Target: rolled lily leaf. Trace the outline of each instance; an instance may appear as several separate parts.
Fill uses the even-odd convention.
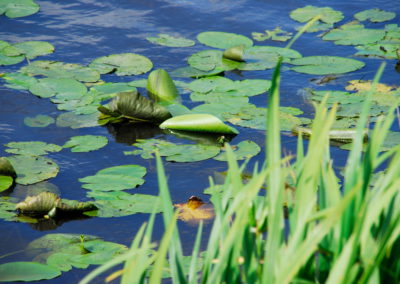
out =
[[[245,61],[244,58],[245,45],[240,45],[239,46],[235,46],[225,50],[223,54],[223,57],[228,59],[241,62]]]
[[[236,129],[225,124],[218,118],[216,116],[209,114],[189,114],[185,115],[176,116],[165,121],[160,125],[160,128],[165,129],[170,129],[190,131],[201,132],[209,132],[231,134],[237,134],[239,133]]]
[[[159,123],[171,117],[171,115],[168,110],[164,107],[158,104],[153,102],[146,98],[142,96],[137,92],[122,92],[117,95],[111,102],[108,106],[108,108],[104,106],[99,107],[99,111],[106,115],[114,117],[124,117],[124,118],[136,121]]]
[[[177,89],[173,81],[167,72],[163,69],[158,69],[151,72],[148,77],[147,85],[147,89],[151,96],[155,101],[164,102],[174,102],[178,98],[179,94]]]
[[[80,214],[84,212],[89,211],[96,210],[97,208],[95,205],[89,202],[80,202],[72,200],[61,199],[57,194],[49,192],[42,192],[35,196],[28,196],[25,200],[21,202],[16,205],[16,209],[22,213],[26,215],[40,216],[41,215],[53,215],[50,217],[56,217],[56,214]]]

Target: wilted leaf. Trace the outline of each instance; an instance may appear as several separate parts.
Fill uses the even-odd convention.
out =
[[[4,145],[9,148],[11,149],[5,149],[6,152],[20,155],[39,156],[48,154],[50,152],[58,152],[62,150],[62,147],[59,146],[55,144],[49,144],[44,142],[38,141],[31,141],[27,142],[11,142]]]
[[[239,132],[235,129],[223,123],[221,120],[214,116],[209,114],[188,114],[186,115],[176,116],[165,121],[160,125],[160,128],[172,129],[189,131],[206,132],[210,132],[232,134],[238,134]]]
[[[253,44],[252,40],[242,35],[231,33],[212,31],[207,32],[203,32],[197,35],[198,41],[205,45],[216,48],[225,49],[232,48],[230,47],[241,45],[248,46],[252,46]]]
[[[88,189],[99,191],[114,191],[128,189],[133,188],[144,183],[144,179],[143,178],[146,173],[146,168],[138,165],[122,165],[103,169],[97,172],[96,175],[86,177],[79,179],[80,182],[85,183],[82,187]]]
[[[41,280],[52,279],[62,274],[61,273],[60,270],[52,266],[36,262],[10,262],[8,263],[0,264],[0,282],[29,281],[36,281]]]
[[[63,146],[65,148],[71,148],[71,152],[87,152],[96,150],[101,148],[107,145],[108,141],[107,137],[103,136],[88,135],[84,135],[82,136],[75,136],[70,138]]]
[[[396,17],[396,13],[392,12],[385,11],[377,8],[373,8],[375,9],[371,9],[365,10],[361,12],[356,13],[354,16],[358,21],[363,21],[368,20],[372,22],[382,22],[391,20]]]
[[[301,73],[321,75],[334,74],[338,74],[350,72],[357,70],[363,67],[366,64],[357,60],[342,57],[330,56],[310,56],[292,60],[290,63],[297,66],[290,69]]]
[[[151,97],[156,101],[162,102],[166,102],[170,103],[176,100],[179,95],[176,87],[173,81],[167,72],[163,69],[158,69],[151,72],[148,77],[147,84],[147,89]]]
[[[152,69],[153,65],[151,61],[146,57],[138,54],[132,53],[124,53],[120,54],[115,54],[107,56],[100,57],[92,61],[89,66],[90,67],[97,70],[102,74],[106,74],[115,72],[118,75],[137,75],[145,73]]]
[[[39,11],[40,7],[35,1],[31,0],[2,0],[0,3],[0,15],[5,14],[7,17],[12,18],[23,17],[28,16],[34,14]]]
[[[33,59],[39,56],[49,54],[53,52],[54,52],[54,46],[47,42],[41,41],[26,41],[24,42],[16,43],[6,47],[1,52],[8,56],[21,56],[21,55],[27,58],[28,59]]]
[[[174,204],[178,211],[178,218],[184,221],[189,223],[196,224],[202,221],[213,219],[215,215],[213,205],[204,203],[201,199],[195,196],[189,197],[188,203],[178,204]]]
[[[147,37],[146,39],[152,43],[170,47],[187,47],[192,46],[196,43],[192,40],[191,40],[181,37],[176,37],[166,34],[161,34],[163,33],[156,35],[159,37]]]
[[[33,156],[18,155],[14,156],[7,157],[7,158],[13,166],[17,174],[16,182],[25,185],[32,184],[54,177],[58,174],[59,168],[55,162],[48,158],[40,156],[36,157]]]
[[[258,154],[261,150],[261,148],[254,142],[250,140],[244,140],[246,141],[242,141],[238,144],[237,145],[231,146],[233,151],[235,155],[236,160],[241,160],[248,159]],[[215,160],[222,161],[227,161],[227,157],[226,152],[221,152],[218,156],[214,157]]]

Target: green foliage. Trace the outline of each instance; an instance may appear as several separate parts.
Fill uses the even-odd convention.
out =
[[[10,142],[4,145],[9,149],[4,150],[6,151],[6,152],[14,154],[22,155],[35,156],[39,156],[48,154],[50,152],[58,152],[62,150],[63,149],[59,145],[37,141],[32,141],[28,142]]]
[[[0,3],[0,15],[5,14],[7,17],[12,18],[23,17],[28,16],[34,14],[39,11],[40,7],[35,1],[31,0],[1,0]]]
[[[295,9],[290,13],[290,17],[295,20],[299,22],[304,23],[309,21],[317,16],[321,17],[317,21],[305,30],[308,32],[314,32],[328,29],[332,27],[334,23],[341,21],[344,17],[342,12],[334,10],[329,7],[317,7],[309,5],[302,8]]]
[[[338,45],[362,45],[367,44],[374,43],[382,39],[385,35],[385,31],[377,29],[367,29],[360,25],[351,25],[337,29],[333,29],[323,36],[324,40],[334,41]]]
[[[151,97],[156,101],[170,103],[174,102],[179,96],[178,91],[173,81],[167,72],[163,69],[158,69],[151,72],[148,77],[147,84],[147,89]]]
[[[242,141],[236,145],[232,146],[233,148],[233,153],[235,154],[236,160],[243,160],[248,159],[258,154],[261,150],[261,148],[254,142],[250,140],[245,140],[243,141]],[[214,157],[215,160],[222,161],[227,161],[227,156],[226,152],[221,152],[218,156]]]
[[[382,22],[392,20],[397,15],[393,12],[390,12],[386,11],[376,8],[372,9],[370,9],[359,12],[354,15],[355,18],[359,21],[363,21],[368,20],[372,22]]]
[[[24,124],[30,127],[46,127],[49,125],[54,123],[55,122],[54,118],[51,117],[47,115],[40,115],[39,113],[39,115],[32,117],[25,117],[24,120]]]
[[[27,58],[28,59],[33,59],[39,56],[49,54],[53,52],[55,48],[54,47],[54,46],[47,42],[41,41],[26,41],[24,42],[16,43],[8,46],[2,49],[2,53],[6,55],[7,56],[23,56]]]
[[[157,37],[147,37],[146,39],[152,43],[170,47],[187,47],[195,45],[195,42],[191,40],[181,37],[176,37],[166,34],[162,34],[162,33],[157,35]]]
[[[63,146],[65,148],[71,148],[71,152],[87,152],[96,150],[101,148],[107,145],[108,141],[107,137],[102,136],[88,135],[84,135],[82,136],[75,136],[70,138]]]
[[[211,47],[223,49],[227,49],[235,46],[242,45],[249,47],[253,45],[252,40],[242,35],[231,33],[212,31],[207,32],[203,32],[198,34],[197,38],[199,42],[203,44]]]
[[[44,98],[54,97],[55,95],[59,99],[77,99],[85,95],[87,91],[86,86],[78,81],[74,79],[66,78],[42,78],[44,79],[39,79],[37,84],[30,85],[29,91],[35,95]]]
[[[106,74],[115,72],[119,76],[133,75],[137,75],[145,73],[149,71],[153,66],[152,62],[146,57],[138,54],[132,53],[124,53],[120,54],[115,54],[98,58],[92,61],[89,66],[90,67],[97,70],[102,74]]]
[[[297,72],[309,74],[325,75],[330,74],[338,74],[350,72],[357,70],[363,67],[366,64],[357,60],[342,57],[330,56],[310,56],[292,60],[290,63],[297,66],[290,68]]]
[[[58,269],[53,266],[40,263],[36,262],[10,262],[8,263],[0,264],[0,282],[23,281],[35,281],[48,279],[52,279],[62,274]]]
[[[284,31],[279,27],[278,27],[273,30],[265,30],[264,33],[254,32],[252,32],[252,36],[254,40],[260,41],[264,41],[268,39],[270,39],[274,41],[279,41],[284,42],[292,38],[292,33]]]

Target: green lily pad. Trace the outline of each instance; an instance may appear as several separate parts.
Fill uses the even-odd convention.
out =
[[[0,219],[7,221],[16,221],[17,218],[15,210],[16,202],[16,200],[17,199],[4,196],[0,197]]]
[[[0,282],[23,281],[32,281],[52,279],[61,275],[61,271],[52,266],[36,262],[10,262],[8,263],[0,264]]]
[[[133,188],[144,183],[144,179],[142,179],[146,173],[146,168],[138,165],[122,165],[103,169],[97,172],[96,175],[86,177],[79,179],[80,182],[85,183],[82,187],[88,189],[99,191],[114,191],[128,189]]]
[[[338,117],[357,117],[361,114],[362,108],[363,103],[361,102],[359,103],[355,103],[344,105],[342,105],[335,115]],[[388,112],[389,108],[388,106],[380,106],[376,104],[373,104],[370,109],[369,114],[371,117],[380,115],[385,114]]]
[[[176,87],[173,81],[167,72],[163,69],[158,69],[151,72],[148,77],[147,84],[147,89],[150,95],[155,101],[164,102],[170,103],[175,101],[179,95]]]
[[[126,75],[137,75],[145,73],[151,70],[153,66],[152,62],[146,57],[138,54],[132,53],[124,53],[120,54],[115,54],[107,56],[100,57],[92,61],[89,66],[90,67],[97,70],[102,74],[106,74],[115,72],[116,74],[121,76]]]
[[[54,123],[55,121],[55,119],[47,115],[38,115],[34,117],[28,117],[24,118],[24,124],[30,127],[46,127],[49,125]]]
[[[58,165],[52,160],[48,158],[41,156],[33,156],[17,155],[6,157],[10,162],[14,168],[17,174],[16,182],[25,185],[32,184],[55,177],[58,173],[59,169]]]
[[[234,84],[232,80],[231,79],[219,76],[210,76],[212,77],[201,78],[193,81],[189,83],[188,88],[193,91],[196,92],[203,93],[207,93],[212,91],[216,91],[223,92],[228,91],[234,89]]]
[[[21,55],[27,58],[28,59],[33,59],[39,56],[49,54],[53,52],[54,52],[54,46],[47,42],[41,41],[26,41],[24,42],[16,43],[6,47],[1,52],[7,56],[21,56]]]
[[[358,46],[354,47],[358,50],[355,55],[359,56],[374,57],[384,58],[391,59],[398,59],[397,52],[399,46],[399,42],[387,43],[383,43],[377,42],[379,43],[374,44]]]
[[[233,95],[233,96],[229,95],[229,92],[223,92],[219,93],[217,92],[203,93],[193,92],[190,96],[191,100],[196,102],[201,101],[205,102],[207,104],[222,104],[226,103],[230,105],[232,104],[232,105],[236,104],[241,105],[245,104],[249,102],[249,98],[244,96],[237,96]],[[196,112],[200,109],[195,109]],[[181,114],[185,114],[187,113],[183,113]]]
[[[207,32],[203,32],[197,35],[198,41],[205,45],[216,48],[225,49],[240,45],[248,46],[252,46],[253,44],[252,40],[242,35],[231,33],[212,31]]]
[[[342,57],[330,56],[310,56],[292,60],[290,63],[297,66],[291,68],[291,70],[301,73],[321,75],[334,74],[339,74],[351,72],[360,69],[366,64],[357,60]]]
[[[231,134],[238,134],[239,132],[235,129],[225,124],[219,119],[215,116],[208,114],[189,114],[185,115],[176,116],[165,121],[160,125],[160,128],[165,129],[172,129],[189,131],[202,132],[209,132]]]
[[[56,120],[56,125],[59,127],[70,127],[74,129],[98,126],[99,113],[98,112],[89,114],[80,115],[73,112],[67,112],[59,115]]]
[[[264,33],[254,32],[252,32],[252,36],[254,40],[259,41],[264,41],[270,39],[274,41],[277,41],[284,42],[292,38],[292,33],[284,31],[279,27],[277,27],[273,30],[265,30]]]
[[[136,91],[136,86],[126,83],[103,83],[105,84],[97,85],[94,86],[90,89],[92,90],[94,89],[102,94],[115,95],[118,93],[123,92]]]
[[[29,89],[30,92],[37,96],[45,98],[56,96],[60,98],[79,98],[86,94],[87,90],[85,85],[76,80],[68,78],[42,78],[44,79],[39,79],[37,84],[32,85]]]
[[[308,22],[309,21],[316,16],[319,15],[321,16],[320,21],[325,22],[323,23],[333,24],[342,20],[344,17],[342,12],[331,9],[333,8],[327,7],[318,7],[309,5],[304,7],[293,10],[290,14],[290,16],[292,19],[302,23]]]
[[[388,151],[399,145],[398,140],[399,142],[400,136],[400,132],[390,131],[387,134],[383,143],[380,150],[383,151]],[[352,149],[353,145],[352,143],[348,143],[341,146],[340,147],[341,149],[350,151]],[[365,142],[363,150],[365,150],[367,145]]]
[[[96,150],[101,148],[107,145],[108,141],[107,137],[103,136],[88,135],[84,135],[82,136],[75,136],[70,138],[63,146],[65,148],[71,148],[71,152],[87,152]]]
[[[392,12],[385,11],[377,8],[373,8],[375,9],[370,9],[359,12],[354,15],[355,18],[359,21],[363,21],[368,20],[372,22],[382,22],[391,20],[396,17],[396,13]]]
[[[261,150],[261,148],[254,142],[250,140],[245,140],[234,146],[231,146],[235,155],[236,160],[241,160],[248,159],[258,154]],[[217,156],[212,159],[214,159],[220,161],[227,161],[227,157],[226,152],[222,152]]]
[[[4,145],[9,148],[11,149],[5,149],[6,152],[20,155],[39,156],[48,154],[50,152],[58,152],[62,150],[62,147],[59,146],[55,144],[49,144],[44,142],[38,141],[32,141],[28,142],[11,142]]]
[[[311,97],[312,100],[319,102],[321,102],[326,95],[328,95],[328,98],[326,102],[328,104],[335,104],[333,103],[345,104],[358,103],[364,101],[364,97],[358,95],[343,91],[311,91],[312,96]]]
[[[10,176],[8,176],[0,175],[0,192],[4,191],[8,189],[13,185],[14,181],[14,179]]]
[[[98,71],[92,68],[91,68],[77,64],[67,63],[55,61],[49,61],[45,60],[39,61],[40,60],[32,62],[30,64],[21,68],[20,71],[22,73],[34,76],[41,75],[46,76],[52,78],[69,78],[84,82],[96,82],[100,79],[100,75]]]
[[[8,42],[4,41],[0,41],[0,66],[3,65],[12,65],[17,64],[23,61],[26,58],[22,55],[12,56],[8,56],[5,52],[5,50],[11,46]],[[1,14],[1,10],[0,11]]]
[[[6,86],[13,89],[22,90],[27,90],[33,85],[37,83],[37,79],[33,77],[17,72],[13,73],[5,73],[2,77],[6,82],[5,86]]]
[[[127,151],[123,153],[126,155],[141,155],[142,158],[147,159],[153,158],[153,154],[158,151],[160,155],[166,157],[166,161],[183,162],[195,162],[203,160],[209,159],[216,156],[220,151],[220,147],[213,145],[185,144],[177,144],[170,142],[162,140],[156,139],[138,139],[136,143],[132,145],[141,149],[139,150]]]
[[[195,41],[187,39],[183,37],[175,37],[167,34],[163,34],[161,33],[156,36],[158,37],[147,37],[146,39],[152,43],[170,47],[189,47],[195,45]]]
[[[193,78],[199,78],[217,75],[223,72],[225,70],[219,69],[214,69],[210,71],[205,71],[189,66],[185,67],[179,68],[171,72],[171,75],[176,77]]]
[[[241,62],[234,61],[223,57],[223,51],[215,50],[206,50],[195,53],[188,58],[188,62],[191,67],[207,72],[213,71],[218,73],[231,70],[236,69],[240,66]]]
[[[151,213],[155,210],[157,213],[162,211],[162,203],[159,196],[148,195],[144,194],[130,194],[125,192],[119,191],[101,192],[103,191],[91,191],[86,195],[95,199],[95,203],[99,210],[91,212],[87,212],[86,215],[106,218],[111,217],[115,217],[126,216],[139,213]]]
[[[299,52],[295,50],[272,46],[251,46],[253,47],[246,48],[244,58],[247,59],[255,59],[262,60],[272,56],[270,55],[272,54],[276,54],[283,57],[284,59],[301,58],[302,56]]]
[[[23,17],[28,16],[34,14],[39,11],[40,7],[35,1],[31,0],[3,0],[1,1],[0,2],[0,15],[5,14],[7,17],[12,18]]]
[[[349,25],[347,28],[333,29],[323,36],[323,40],[334,41],[335,44],[340,45],[361,45],[373,43],[378,41],[382,39],[385,35],[385,31],[377,29],[366,29],[362,27],[358,26],[353,27]]]

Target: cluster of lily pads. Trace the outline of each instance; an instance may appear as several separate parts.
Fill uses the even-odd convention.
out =
[[[169,162],[194,162],[212,158],[219,161],[226,160],[223,144],[240,132],[231,125],[261,130],[265,130],[267,109],[250,103],[251,97],[266,93],[272,84],[269,80],[261,79],[232,80],[223,76],[225,72],[233,70],[247,71],[272,69],[277,65],[279,58],[294,72],[316,75],[342,74],[360,69],[366,64],[359,60],[342,57],[317,55],[304,57],[294,49],[263,45],[255,45],[252,39],[243,35],[216,31],[208,31],[197,34],[197,41],[209,48],[195,53],[187,58],[188,66],[168,72],[162,69],[153,70],[147,78],[125,82],[104,82],[100,75],[113,73],[118,76],[133,76],[145,74],[154,68],[152,61],[143,55],[132,53],[115,54],[99,57],[86,66],[78,64],[46,60],[30,61],[37,57],[54,52],[54,48],[50,43],[38,41],[14,43],[0,41],[0,65],[12,65],[27,61],[27,65],[20,68],[18,72],[0,74],[7,87],[28,92],[41,98],[49,99],[62,113],[56,118],[43,114],[25,118],[24,123],[31,127],[46,127],[54,123],[59,127],[82,128],[110,124],[146,122],[159,126],[165,132],[190,141],[186,144],[172,142],[161,139],[138,139],[133,145],[133,151],[126,151],[125,155],[139,155],[145,159],[153,158],[156,151]],[[139,213],[149,213],[154,209],[147,204],[157,204],[159,197],[145,194],[131,194],[125,191],[143,185],[147,169],[138,165],[121,165],[103,169],[92,175],[80,179],[93,202],[72,204],[87,216],[110,217],[123,216]],[[6,146],[6,152],[15,155],[0,158],[0,192],[9,189],[16,183],[24,185],[33,184],[56,176],[60,168],[53,160],[45,156],[69,148],[74,152],[84,152],[98,150],[109,142],[104,136],[85,135],[72,137],[63,146],[37,141],[10,142]],[[322,39],[341,45],[353,45],[358,51],[356,55],[394,59],[399,59],[400,27],[394,24],[388,24],[382,29],[370,29],[354,21],[335,28],[332,27],[344,18],[343,14],[328,7],[307,6],[292,11],[290,17],[299,22],[307,22],[319,14],[319,20],[308,28],[308,32],[325,31]],[[124,247],[114,244],[108,244],[86,235],[83,246],[76,236],[62,236],[74,249],[42,246],[52,252],[46,254],[50,279],[74,267],[84,268],[91,264],[99,264],[97,254],[103,254],[101,259],[110,257],[123,251]],[[356,125],[364,92],[372,86],[370,81],[351,81],[344,91],[325,91],[309,90],[309,100],[318,102],[329,93],[328,104],[340,103],[335,127],[347,130]],[[41,209],[41,217],[54,218],[52,210],[64,210],[71,201],[64,200],[53,194],[46,194],[35,199],[29,198],[17,205],[17,199],[1,197],[0,202],[0,218],[11,221],[24,221],[14,210],[25,212],[35,211],[28,205],[46,204],[45,210]],[[400,88],[381,84],[373,96],[374,104],[370,113],[372,123],[377,116],[386,113],[391,105],[399,103]],[[35,13],[39,8],[35,2],[30,0],[0,0],[0,13],[10,17],[26,16]],[[302,110],[292,107],[280,107],[281,130],[289,132],[312,123],[310,119],[302,116]],[[152,43],[172,47],[190,47],[197,43],[192,40],[165,34],[146,38]],[[354,15],[357,21],[381,22],[393,19],[396,14],[372,8]],[[260,147],[252,140],[244,140],[233,146],[238,160],[251,158],[260,152]],[[253,33],[253,38],[258,41],[270,40],[283,41],[289,40],[292,35],[278,28],[264,33]],[[399,132],[390,132],[385,148],[390,149],[399,137]],[[198,104],[189,110],[182,95],[189,93],[190,104]],[[53,238],[58,244],[59,235],[48,235],[43,238]],[[0,271],[10,271],[8,265],[0,265]],[[349,145],[345,144],[342,149],[348,149]],[[14,264],[14,270],[20,265]],[[178,77],[186,79],[173,80]]]

